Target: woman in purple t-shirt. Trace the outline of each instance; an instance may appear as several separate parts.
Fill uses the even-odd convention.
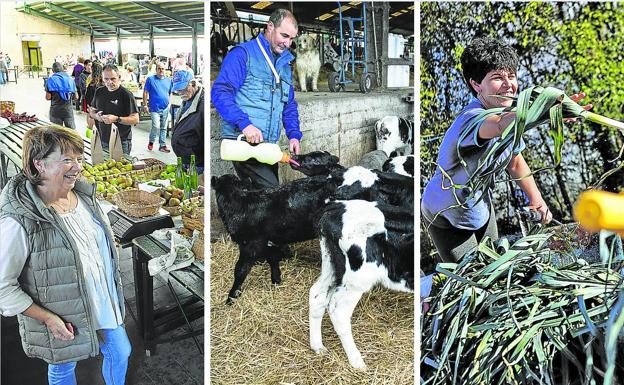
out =
[[[474,197],[466,187],[466,183],[477,167],[479,161],[516,117],[515,111],[492,115],[479,124],[472,124],[475,117],[485,110],[500,107],[510,107],[514,101],[497,96],[516,97],[518,92],[517,70],[518,66],[518,56],[514,49],[493,37],[475,38],[466,48],[461,57],[463,77],[470,91],[474,97],[460,113],[445,135],[440,147],[435,174],[425,188],[421,204],[422,218],[437,249],[439,262],[457,262],[468,252],[475,248],[484,237],[498,238],[495,213],[491,201],[491,186],[480,196]],[[537,186],[529,168],[521,153],[524,148],[524,142],[516,149],[509,148],[497,161],[508,159],[512,150],[513,154],[505,169],[529,198],[529,208],[540,213],[543,224],[552,221],[552,215]],[[572,96],[573,101],[577,101],[584,97],[583,92]]]

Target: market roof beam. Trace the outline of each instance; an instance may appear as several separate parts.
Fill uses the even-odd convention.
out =
[[[203,23],[199,23],[195,24],[191,21],[183,17],[172,12],[157,5],[152,4],[149,2],[133,2],[135,4],[148,9],[154,12],[158,13],[178,22],[188,26],[192,28],[197,25],[197,32],[200,34],[204,32],[204,27]]]
[[[78,13],[51,3],[46,3],[47,8],[57,12],[66,14],[75,18],[84,20],[90,23],[92,23],[104,28],[114,31],[116,31],[117,27],[107,23],[101,21],[94,18],[88,17]],[[126,34],[130,32],[124,30],[120,30],[122,34]]]
[[[154,38],[173,37],[191,37],[187,31],[170,31],[168,32],[154,33]],[[124,34],[120,36],[123,38],[139,38],[143,37],[147,41],[146,33],[131,33],[129,34]],[[116,38],[116,34],[100,34],[95,35],[96,39],[104,39],[108,40]],[[198,34],[198,36],[204,36],[199,34]]]
[[[96,3],[89,1],[80,0],[79,3],[84,6],[101,12],[136,25],[144,28],[149,31],[150,27],[150,24],[141,21],[123,14],[102,6]],[[167,31],[161,29],[157,27],[153,27],[153,31],[159,33]]]
[[[60,23],[75,29],[79,30],[88,34],[91,34],[91,30],[83,26],[66,21],[39,11],[33,9],[27,5],[22,6],[24,7],[16,8],[27,14],[35,15],[41,17]],[[99,33],[94,33],[94,36],[99,37],[103,36]]]

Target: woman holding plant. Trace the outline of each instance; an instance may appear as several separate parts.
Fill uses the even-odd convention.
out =
[[[506,128],[516,120],[516,111],[503,111],[483,118],[484,112],[491,109],[511,107],[518,92],[517,70],[519,59],[514,49],[493,37],[475,38],[462,53],[461,60],[464,79],[473,97],[460,113],[446,133],[440,147],[435,174],[424,189],[421,207],[423,220],[439,254],[439,259],[444,262],[457,262],[486,236],[494,239],[498,238],[495,213],[491,200],[492,183],[482,190],[475,190],[470,187],[475,172],[483,167],[483,162],[489,162],[495,166],[507,163],[505,169],[529,198],[529,208],[540,213],[543,224],[552,221],[552,215],[537,186],[529,168],[521,153],[525,146],[522,139],[498,152],[496,157],[488,157],[499,138]],[[586,96],[581,93],[570,97],[575,102]]]

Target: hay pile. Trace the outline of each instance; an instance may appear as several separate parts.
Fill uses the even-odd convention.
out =
[[[233,268],[238,256],[238,247],[227,238],[211,243],[211,330],[210,334],[211,358],[211,383],[215,385],[254,384],[295,384],[300,385],[315,384],[385,384],[402,385],[413,384],[414,338],[413,295],[393,292],[378,288],[363,296],[352,317],[354,337],[368,367],[367,372],[359,372],[351,368],[337,336],[327,315],[323,319],[323,336],[329,354],[318,356],[309,348],[308,327],[308,291],[320,272],[320,252],[317,240],[290,245],[295,258],[281,262],[282,283],[276,286],[271,284],[268,263],[255,265],[243,285],[243,293],[233,306],[224,305],[233,280]]]

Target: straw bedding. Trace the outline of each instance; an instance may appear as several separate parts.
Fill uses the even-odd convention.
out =
[[[317,239],[290,246],[295,258],[281,262],[282,284],[271,285],[268,264],[264,263],[255,266],[244,283],[242,296],[231,307],[224,303],[233,280],[233,268],[238,256],[238,248],[227,236],[211,242],[211,331],[210,335],[211,383],[215,385],[254,384],[298,385],[311,384],[385,384],[413,384],[414,338],[414,296],[378,288],[364,295],[355,310],[352,319],[354,339],[368,366],[367,372],[358,372],[351,367],[326,313],[323,322],[323,339],[329,353],[317,356],[309,347],[308,310],[308,291],[320,272],[320,251]]]

